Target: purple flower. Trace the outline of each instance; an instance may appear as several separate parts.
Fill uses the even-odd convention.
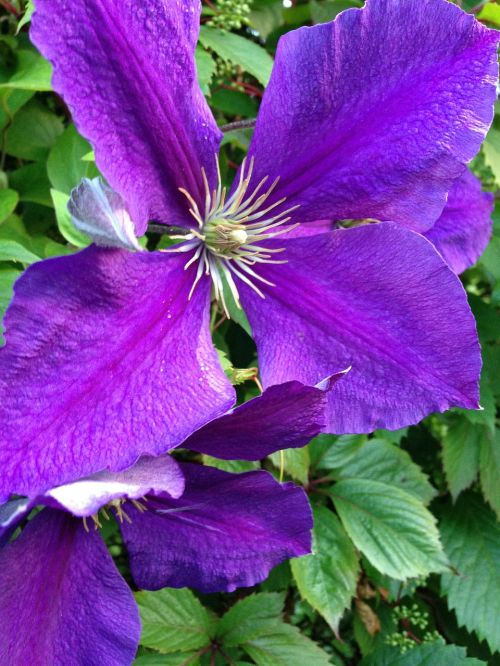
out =
[[[112,665],[132,663],[139,639],[140,623],[131,591],[117,570],[99,534],[93,528],[112,515],[116,515],[128,551],[132,576],[139,587],[147,589],[191,586],[204,592],[229,591],[258,583],[282,560],[310,553],[312,518],[305,491],[291,484],[279,485],[267,471],[233,474],[189,463],[177,463],[171,456],[143,457],[132,468],[116,473],[104,472],[52,489],[33,499],[15,499],[0,508],[0,565],[2,569],[2,593],[0,597],[0,662],[14,666],[30,663],[44,664],[75,663]],[[321,430],[325,398],[323,391],[293,383],[287,386],[270,388],[262,396],[210,423],[186,441],[184,446],[224,457],[256,458],[284,445],[300,446]],[[8,541],[17,526],[38,505],[45,507],[30,520],[15,541]],[[264,428],[257,447],[251,441]],[[292,407],[291,394],[298,404]]]
[[[54,88],[63,95],[82,134],[94,144],[98,166],[116,193],[93,183],[75,192],[73,214],[99,243],[116,247],[92,247],[75,255],[33,264],[18,282],[6,320],[6,347],[0,352],[1,496],[14,491],[25,494],[106,468],[117,470],[132,464],[139,455],[165,452],[232,405],[233,393],[220,368],[207,330],[210,289],[221,299],[221,282],[224,278],[247,313],[258,348],[260,369],[266,386],[294,379],[313,386],[323,377],[352,365],[350,375],[328,396],[327,432],[366,432],[378,427],[397,428],[454,405],[477,408],[480,356],[475,327],[461,284],[423,234],[440,218],[448,194],[479,147],[492,118],[497,72],[497,35],[445,0],[368,0],[364,9],[344,11],[335,22],[290,32],[281,39],[272,76],[261,106],[249,153],[230,194],[221,189],[215,158],[222,138],[198,85],[193,54],[198,32],[199,1],[37,0],[32,39],[54,65]],[[150,220],[185,228],[184,253],[127,251],[135,245],[130,221],[139,237]],[[368,218],[383,222],[304,237],[293,226]]]

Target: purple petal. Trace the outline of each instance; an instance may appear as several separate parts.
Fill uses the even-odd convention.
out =
[[[212,178],[221,135],[197,83],[194,52],[199,30],[200,0],[185,0],[181,2],[121,0],[38,0],[32,22],[31,37],[40,50],[54,65],[53,85],[67,103],[79,130],[94,145],[98,167],[111,185],[128,203],[132,218],[137,226],[137,235],[142,235],[148,218],[171,224],[187,224],[187,208],[178,188],[183,187],[201,201],[203,186],[200,168],[204,164]]]
[[[461,178],[457,180],[450,191],[447,204],[441,216],[434,225],[425,235],[435,246],[453,271],[458,274],[470,267],[476,262],[488,243],[492,230],[491,214],[493,210],[494,198],[491,193],[482,192],[480,182],[468,169]]]
[[[421,236],[396,225],[383,223],[275,243],[287,248],[283,255],[288,264],[263,266],[259,274],[277,286],[258,285],[267,298],[263,299],[241,284],[242,303],[252,327],[259,354],[259,363],[264,384],[269,385],[293,379],[312,384],[327,373],[352,365],[352,369],[330,394],[327,431],[338,433],[369,432],[377,428],[395,429],[417,422],[432,411],[444,411],[452,405],[478,409],[478,384],[481,362],[474,320],[461,284],[429,242]]]
[[[327,391],[293,381],[267,388],[262,395],[237,407],[233,411],[210,422],[194,433],[183,443],[183,447],[224,459],[259,460],[280,449],[302,447],[323,430],[326,423],[325,411],[327,400]],[[329,390],[344,373],[340,373],[328,387]]]
[[[126,666],[133,662],[140,635],[139,614],[130,590],[118,572],[98,532],[86,533],[81,522],[70,517],[62,512],[45,509],[30,522],[17,540],[0,550],[0,565],[2,573],[2,593],[0,597],[0,663],[11,666],[71,664],[99,664],[103,666]]]
[[[141,455],[158,455],[178,445],[195,430],[233,406],[235,393],[220,367],[208,328],[209,281],[204,277],[188,301],[196,269],[184,270],[185,257],[161,253],[135,253],[91,247],[77,254],[33,264],[16,283],[14,299],[5,317],[7,344],[0,352],[0,498],[13,493],[32,497],[52,488],[109,468],[115,472],[132,466]]]
[[[86,178],[72,191],[68,206],[75,227],[89,236],[94,243],[101,246],[119,248],[138,251],[142,249],[135,236],[135,229],[122,198],[98,178],[90,179]]]
[[[266,176],[281,179],[273,198],[288,197],[286,206],[301,204],[294,216],[294,222],[372,218],[396,222],[423,232],[439,217],[454,179],[460,176],[466,163],[476,154],[491,122],[496,94],[498,32],[486,29],[472,17],[445,0],[367,0],[365,8],[345,11],[333,22],[292,31],[281,37],[272,76],[263,100],[249,152],[255,157],[254,184]]]
[[[158,589],[165,586],[176,587],[191,586],[204,592],[231,591],[239,587],[252,586],[266,578],[270,570],[285,559],[310,553],[312,518],[307,498],[303,490],[290,484],[279,485],[269,473],[260,471],[234,475],[211,468],[183,463],[182,470],[186,477],[186,491],[180,499],[152,498],[147,504],[149,511],[142,513],[127,506],[127,512],[132,519],[132,524],[122,523],[121,528],[128,549],[132,574],[138,586],[147,589]]]
[[[156,458],[148,457],[141,458],[133,467],[119,473],[102,472],[69,484],[52,489],[46,493],[46,497],[56,502],[60,506],[79,517],[90,516],[112,500],[119,498],[138,499],[148,494],[156,495],[162,493],[167,493],[170,497],[177,498],[182,495],[184,488],[184,477],[178,465],[172,457],[167,455]]]

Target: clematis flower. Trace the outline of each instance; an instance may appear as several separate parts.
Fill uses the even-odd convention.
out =
[[[38,497],[14,499],[0,508],[0,565],[3,571],[0,601],[0,662],[10,665],[76,663],[109,665],[132,663],[140,635],[139,615],[130,590],[117,570],[96,528],[112,514],[117,518],[129,556],[131,573],[138,587],[152,590],[164,587],[193,587],[203,592],[228,591],[258,583],[281,561],[311,552],[312,516],[304,490],[291,484],[280,484],[265,470],[234,474],[191,463],[178,463],[169,455],[143,458],[127,470],[116,473],[105,471],[46,491]],[[286,386],[274,388],[206,425],[187,440],[183,446],[224,458],[256,459],[284,446],[302,446],[323,428],[326,392],[293,382]],[[16,528],[37,506],[44,508],[32,518],[16,539],[8,542]]]
[[[256,341],[264,386],[294,379],[313,386],[323,377],[352,365],[352,371],[328,397],[326,432],[366,432],[378,427],[397,428],[454,405],[477,409],[480,356],[474,321],[459,281],[429,241],[422,237],[441,215],[449,192],[477,151],[491,121],[496,92],[498,36],[446,0],[367,0],[365,8],[345,11],[333,22],[290,32],[280,40],[273,73],[262,102],[248,155],[229,194],[223,188],[215,159],[222,137],[197,83],[194,56],[200,9],[199,1],[37,0],[31,38],[54,66],[53,86],[64,98],[81,133],[93,144],[98,166],[114,192],[91,185],[75,193],[73,213],[99,244],[74,255],[32,265],[16,284],[14,300],[6,316],[6,347],[0,352],[1,494],[28,493],[99,469],[123,469],[140,455],[163,452],[227,409],[234,399],[212,348],[207,324],[210,292],[223,301],[223,280],[246,312]],[[149,220],[184,229],[184,240],[174,253],[136,251],[130,232],[133,223],[136,237],[143,234]],[[297,235],[296,224],[314,229],[316,222],[373,219],[381,222],[312,235]]]

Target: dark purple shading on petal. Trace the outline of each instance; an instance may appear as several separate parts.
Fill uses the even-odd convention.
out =
[[[291,31],[280,39],[272,76],[263,100],[249,151],[255,158],[254,184],[265,176],[281,178],[273,198],[289,197],[285,206],[300,204],[300,209],[293,214],[293,222],[370,218],[396,222],[418,231],[426,231],[440,215],[453,182],[462,172],[465,164],[475,155],[491,122],[496,94],[498,32],[486,29],[471,16],[445,0],[368,0],[364,9],[354,9],[341,13],[334,22]]]
[[[0,550],[0,567],[3,575],[0,598],[0,663],[10,666],[65,666],[71,664],[77,666],[126,666],[133,662],[140,635],[139,615],[131,591],[117,570],[98,532],[85,532],[82,522],[58,511],[45,509],[30,522],[17,540]]]
[[[271,569],[283,560],[310,553],[312,520],[311,511],[304,490],[291,484],[278,484],[268,472],[260,471],[238,474],[231,474],[212,468],[189,464],[181,464],[186,480],[186,492],[177,500],[162,498],[148,498],[148,511],[141,513],[127,506],[127,512],[132,519],[132,524],[122,523],[121,528],[128,549],[132,574],[137,585],[146,589],[158,589],[165,586],[176,587],[191,586],[203,592],[232,591],[239,587],[252,586],[265,579]]]
[[[143,457],[132,467],[121,472],[110,472],[104,471],[69,484],[49,490],[44,497],[38,499],[43,503],[54,501],[56,505],[79,517],[87,517],[98,512],[100,508],[115,499],[123,498],[134,499],[139,499],[148,494],[157,495],[165,492],[171,497],[177,498],[181,496],[184,490],[184,477],[179,466],[171,456],[164,455],[157,457]]]
[[[140,455],[158,455],[176,446],[199,427],[228,410],[234,403],[234,391],[221,369],[210,336],[208,324],[209,280],[203,277],[189,302],[187,297],[194,279],[195,268],[184,271],[184,257],[159,253],[134,253],[90,247],[75,255],[45,261],[32,265],[16,283],[14,299],[5,318],[7,343],[0,351],[0,497],[14,493],[32,497],[52,488],[108,468],[115,472],[133,465]]]
[[[183,447],[223,459],[258,460],[280,449],[302,447],[323,430],[326,423],[326,416],[325,412],[328,392],[296,381],[292,381],[270,387],[260,396],[237,407],[230,413],[213,420],[194,433],[183,443]],[[328,387],[329,391],[343,373],[335,377]]]
[[[194,52],[199,30],[200,1],[196,0],[169,1],[158,0],[38,0],[32,22],[31,37],[39,49],[54,65],[53,85],[69,106],[78,129],[94,146],[98,166],[113,188],[126,200],[140,236],[148,219],[155,219],[168,224],[187,224],[187,206],[177,187],[185,187],[201,201],[203,186],[200,169],[203,164],[213,179],[216,155],[222,137],[197,82]]]
[[[494,204],[494,196],[490,193],[482,192],[480,182],[468,169],[462,177],[455,182],[449,194],[448,201],[440,217],[429,231],[425,235],[434,245],[454,272],[459,274],[474,264],[482,253],[488,243],[492,230],[492,222],[491,215]]]
[[[461,284],[429,242],[419,235],[393,224],[382,223],[303,238],[274,241],[286,250],[282,255],[288,263],[276,266],[262,265],[259,273],[277,286],[259,285],[267,298],[262,299],[247,287],[240,285],[242,302],[252,327],[259,354],[259,364],[265,386],[293,379],[312,384],[325,374],[352,365],[351,370],[329,396],[327,432],[342,433],[369,432],[378,428],[396,429],[417,422],[432,411],[443,411],[453,406],[478,409],[478,384],[481,362],[474,320]]]

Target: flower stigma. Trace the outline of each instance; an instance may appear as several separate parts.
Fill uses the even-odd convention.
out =
[[[194,254],[185,265],[185,270],[198,261],[197,273],[189,295],[190,299],[203,274],[212,278],[215,300],[221,304],[226,316],[230,317],[224,293],[224,283],[226,283],[237,307],[241,309],[240,299],[235,276],[244,282],[261,297],[265,297],[255,282],[261,282],[270,286],[276,286],[257,273],[253,268],[259,264],[278,264],[287,263],[286,259],[277,259],[273,256],[280,253],[286,248],[265,248],[258,243],[287,233],[298,226],[298,224],[287,225],[291,218],[290,213],[300,207],[296,205],[275,214],[275,209],[283,204],[287,198],[282,198],[265,207],[265,203],[276,187],[279,177],[265,190],[268,176],[262,179],[250,194],[249,188],[254,166],[254,158],[243,160],[236,188],[228,199],[226,188],[222,185],[219,161],[216,155],[217,177],[217,187],[211,191],[204,166],[201,170],[205,191],[205,204],[203,213],[187,189],[179,188],[190,204],[189,212],[197,223],[197,229],[191,229],[189,234],[181,237],[185,242],[178,247],[166,250],[172,252],[186,252],[194,250]]]

